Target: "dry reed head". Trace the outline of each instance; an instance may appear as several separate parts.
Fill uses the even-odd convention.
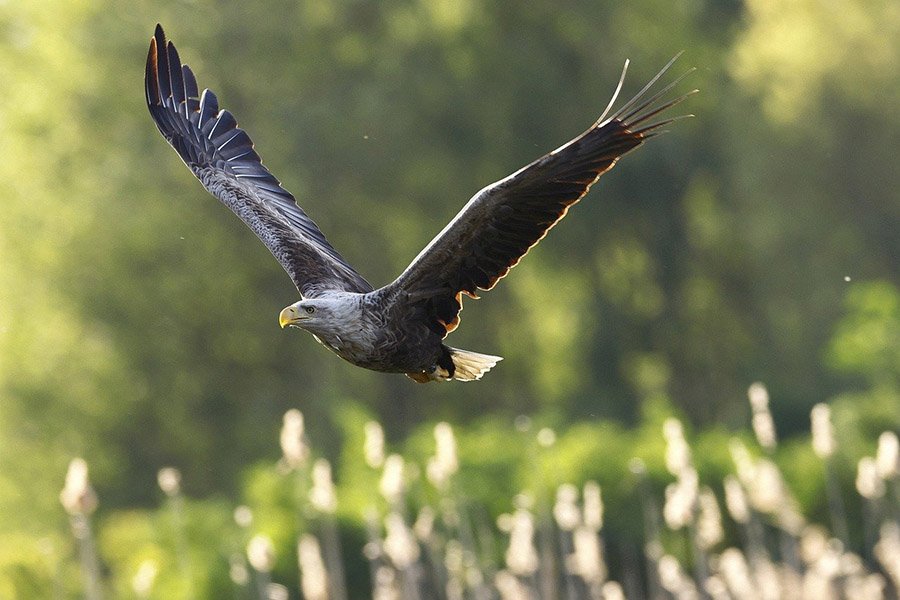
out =
[[[263,573],[269,573],[274,566],[275,554],[273,543],[269,537],[261,534],[257,534],[249,542],[247,548],[247,556],[249,564],[257,571]]]
[[[389,503],[394,504],[398,503],[402,498],[405,490],[404,471],[404,460],[399,454],[391,454],[386,458],[379,486],[380,491],[382,495]]]
[[[741,524],[745,524],[749,522],[750,516],[748,501],[743,487],[738,479],[732,475],[727,475],[724,480],[725,502],[729,514],[734,521]]]
[[[287,587],[278,583],[270,582],[265,585],[264,594],[265,600],[290,600],[290,592]]]
[[[280,434],[280,444],[282,451],[282,459],[285,466],[290,470],[298,469],[304,466],[309,456],[309,448],[305,438],[305,431],[303,414],[298,409],[290,409],[284,415],[282,428]]]
[[[386,533],[383,543],[383,550],[397,568],[402,570],[410,567],[419,559],[419,546],[412,532],[401,515],[397,512],[392,511],[385,519],[385,527]]]
[[[330,464],[326,459],[320,458],[315,461],[312,471],[312,485],[310,489],[309,496],[310,503],[319,513],[332,514],[336,511],[337,505],[337,499]]]
[[[568,570],[572,573],[576,574],[589,584],[601,584],[606,578],[607,574],[605,562],[602,553],[602,547],[597,532],[584,526],[578,526],[573,533],[573,540],[574,551],[567,561]]]
[[[895,521],[886,521],[881,526],[879,533],[879,539],[874,548],[874,554],[880,563],[885,572],[889,575],[894,585],[895,589],[900,589],[900,525]]]
[[[534,543],[534,518],[530,511],[524,508],[520,508],[514,512],[510,521],[509,538],[509,544],[505,556],[506,565],[510,572],[519,576],[530,576],[537,570],[539,561],[537,552]]]
[[[435,516],[435,510],[431,507],[425,504],[419,511],[415,522],[413,528],[415,534],[418,539],[425,542],[431,538],[434,530]]]
[[[177,496],[180,492],[181,475],[179,470],[173,467],[164,467],[157,472],[157,481],[160,488],[168,497],[172,497]]]
[[[756,587],[752,578],[750,568],[742,550],[732,547],[723,551],[718,560],[717,571],[721,576],[728,590],[733,597],[740,599],[750,599],[756,597],[754,591]]]
[[[301,589],[306,600],[328,600],[328,574],[321,553],[320,546],[316,537],[309,534],[303,534],[298,541],[297,551],[298,561],[301,577]]]
[[[659,559],[657,567],[659,580],[662,587],[671,593],[677,600],[697,600],[699,597],[698,591],[694,582],[683,570],[677,559],[670,555],[666,554]]]
[[[764,384],[760,382],[755,382],[748,387],[748,398],[754,413],[768,411],[769,409],[769,396],[768,391]]]
[[[891,431],[885,431],[879,436],[876,454],[876,464],[878,473],[881,478],[886,481],[896,478],[900,473],[900,442],[897,435]]]
[[[876,459],[872,457],[863,457],[858,461],[857,474],[855,483],[858,493],[864,498],[872,500],[882,497],[885,492],[885,483],[879,475]]]
[[[603,526],[603,515],[604,509],[600,485],[596,482],[592,481],[587,481],[583,487],[583,521],[586,526],[595,531],[599,531]]]
[[[131,580],[132,589],[139,598],[149,598],[159,571],[156,561],[148,559],[141,562],[135,574]]]
[[[682,469],[676,482],[668,485],[665,491],[665,502],[663,510],[663,515],[667,526],[673,530],[680,529],[693,522],[698,495],[698,474],[692,467]]]
[[[233,518],[235,522],[240,528],[245,529],[249,528],[252,524],[253,520],[253,514],[251,509],[245,505],[240,505],[233,511]]]
[[[601,588],[601,597],[605,600],[626,600],[621,584],[615,581],[606,581]]]
[[[96,510],[98,503],[97,497],[90,483],[88,473],[88,466],[85,460],[81,458],[75,458],[70,462],[67,472],[63,489],[60,494],[60,501],[66,511],[71,515],[90,515]]]
[[[741,484],[747,489],[752,485],[755,477],[755,468],[753,460],[749,452],[743,442],[737,438],[731,438],[729,445],[729,451],[736,468],[736,474]]]
[[[544,448],[552,447],[556,442],[557,437],[555,431],[547,426],[539,430],[537,434],[536,439],[539,445]]]
[[[752,428],[759,444],[768,451],[774,450],[777,444],[777,437],[773,418],[769,409],[769,395],[767,389],[762,383],[757,382],[748,387],[748,396],[752,410]]]
[[[376,568],[373,579],[373,600],[401,600],[401,594],[396,574],[394,570],[387,566],[382,565]]]
[[[700,488],[698,498],[698,511],[696,523],[696,536],[699,546],[705,550],[709,550],[724,539],[724,534],[718,502],[714,493],[709,487],[704,485]]]
[[[680,472],[690,467],[691,463],[691,456],[690,449],[684,437],[682,424],[678,419],[670,418],[663,423],[663,434],[666,441],[666,451],[665,458],[667,469],[674,475],[678,476]]]
[[[250,577],[244,558],[239,554],[233,554],[229,560],[229,577],[234,585],[241,587],[245,586],[249,583]]]
[[[819,403],[814,406],[811,411],[811,425],[812,443],[813,449],[817,456],[823,459],[830,458],[834,453],[836,449],[836,443],[831,418],[831,409],[827,404]]]
[[[564,531],[573,531],[577,526],[581,524],[581,512],[577,506],[578,490],[573,484],[563,484],[558,487],[556,495],[556,501],[553,508],[553,515],[558,527]]]
[[[368,466],[374,469],[378,469],[383,466],[385,458],[385,442],[383,429],[379,423],[375,421],[369,421],[364,426],[364,457]]]
[[[435,456],[430,459],[426,468],[426,474],[430,482],[439,490],[445,490],[449,484],[450,479],[459,469],[456,441],[451,426],[444,421],[435,426],[434,433],[436,444]]]
[[[499,570],[495,576],[494,583],[496,588],[500,595],[501,600],[535,600],[535,596],[532,590],[518,579],[515,575],[508,571],[504,570]]]

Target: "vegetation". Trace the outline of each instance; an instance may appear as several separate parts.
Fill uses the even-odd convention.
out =
[[[179,472],[170,466],[159,471],[158,483],[167,500],[159,509],[115,514],[105,522],[100,544],[111,575],[102,578],[89,522],[97,503],[83,459],[71,462],[61,500],[69,515],[81,562],[81,585],[89,599],[99,598],[104,579],[116,597],[159,598],[185,597],[288,598],[299,589],[305,599],[386,598],[608,599],[629,597],[678,598],[892,598],[900,587],[900,443],[895,432],[882,432],[875,455],[859,460],[854,494],[846,497],[833,470],[839,444],[828,404],[814,406],[812,446],[779,448],[766,388],[757,382],[749,390],[755,441],[714,431],[699,435],[692,450],[680,420],[669,417],[660,425],[649,420],[629,441],[620,430],[575,426],[561,435],[522,416],[513,424],[493,423],[458,440],[448,422],[437,423],[430,444],[424,429],[405,444],[414,460],[389,451],[381,425],[360,412],[343,417],[351,438],[341,459],[340,486],[335,488],[331,464],[310,447],[302,413],[292,408],[284,416],[280,437],[282,455],[277,464],[260,464],[249,473],[243,503],[232,510],[218,502],[185,500]],[[804,484],[828,500],[827,526],[809,522],[796,493]],[[778,463],[802,464],[809,474],[796,491]],[[596,458],[607,456],[611,439],[634,458],[605,467]],[[503,439],[518,439],[528,458],[503,456]],[[504,481],[498,468],[519,462],[525,472]],[[51,565],[62,559],[46,541],[44,550]],[[67,587],[56,581],[52,591],[60,597]],[[525,488],[512,497],[511,485]]]
[[[605,507],[602,530],[608,578],[625,586],[647,563],[644,507],[664,499],[666,486],[685,479],[665,466],[664,422],[677,416],[692,450],[692,467],[723,505],[729,473],[748,491],[729,449],[735,436],[756,460],[772,460],[790,489],[803,523],[823,526],[862,561],[858,573],[892,575],[875,553],[881,523],[897,519],[855,487],[862,457],[875,457],[879,437],[900,431],[900,283],[897,276],[900,171],[895,167],[900,127],[900,17],[893,2],[848,0],[838,9],[811,0],[723,2],[486,2],[437,0],[216,2],[201,0],[168,3],[52,0],[0,3],[0,127],[6,150],[0,169],[0,530],[0,597],[217,597],[258,591],[233,584],[243,568],[249,585],[278,583],[298,595],[295,546],[302,538],[305,557],[320,556],[329,575],[341,564],[350,599],[370,593],[384,557],[385,516],[396,508],[408,529],[425,505],[435,510],[438,561],[424,541],[411,565],[436,565],[459,549],[487,586],[499,584],[492,569],[508,569],[506,538],[492,533],[500,515],[527,510],[539,535],[547,534],[559,485],[598,482]],[[147,43],[159,20],[197,73],[252,135],[264,160],[349,260],[376,285],[390,281],[477,190],[575,135],[603,110],[625,57],[632,60],[625,96],[682,48],[681,68],[698,67],[689,82],[702,90],[684,108],[696,115],[623,160],[518,268],[481,302],[468,301],[454,345],[507,357],[481,384],[424,385],[347,366],[299,333],[278,330],[277,313],[297,297],[291,283],[252,234],[202,190],[155,131],[144,106],[141,80]],[[660,545],[693,580],[719,574],[726,547],[741,548],[752,571],[754,546],[740,521],[725,521],[722,540],[697,553],[698,531],[660,530]],[[401,511],[375,490],[382,473],[362,461],[365,422],[381,423],[388,447],[412,465]],[[297,465],[273,466],[281,415],[299,407],[315,451]],[[427,482],[437,422],[452,423],[460,467],[443,488]],[[754,380],[766,382],[778,444],[758,445],[742,432],[766,419],[746,409],[746,390]],[[818,457],[809,442],[810,411],[822,402],[829,407],[837,449]],[[307,495],[318,459],[328,459],[337,491],[333,513]],[[245,565],[242,552],[257,533],[268,535],[275,551],[271,570]],[[757,508],[771,562],[785,524]],[[448,497],[472,530],[445,521]],[[84,458],[95,493],[86,493],[75,457]],[[168,472],[167,493],[155,490],[159,469],[175,466]],[[564,547],[537,540],[536,550],[562,556]],[[72,478],[64,511],[58,500],[68,468]],[[516,581],[544,594],[544,577]],[[884,507],[897,481],[882,475]],[[429,574],[443,589],[457,574]]]

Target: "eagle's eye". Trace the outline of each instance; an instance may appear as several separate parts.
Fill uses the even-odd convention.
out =
[[[305,309],[306,313],[311,314],[315,313],[315,307],[310,306],[306,306]]]

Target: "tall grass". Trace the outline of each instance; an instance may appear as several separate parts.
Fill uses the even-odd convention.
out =
[[[257,530],[251,507],[237,507],[233,521],[246,543],[246,552],[222,561],[218,568],[230,574],[233,598],[347,600],[346,556],[363,555],[368,564],[370,595],[377,600],[617,600],[621,598],[774,600],[782,598],[870,600],[896,597],[900,588],[900,489],[897,434],[885,431],[880,437],[876,454],[859,460],[855,489],[864,511],[862,523],[849,523],[842,490],[833,463],[839,441],[824,404],[812,410],[812,442],[819,464],[828,498],[827,523],[816,523],[803,514],[787,479],[774,460],[778,442],[765,388],[755,383],[749,391],[755,449],[735,436],[730,445],[731,471],[720,481],[702,481],[682,422],[670,417],[658,432],[665,442],[664,465],[672,479],[661,496],[654,489],[643,460],[624,457],[595,457],[627,462],[636,490],[633,512],[640,514],[645,538],[613,545],[625,554],[609,554],[603,489],[594,481],[570,481],[557,486],[554,499],[523,491],[508,500],[508,510],[494,519],[463,494],[457,482],[462,468],[452,427],[444,422],[434,426],[434,455],[410,457],[386,453],[384,434],[378,422],[366,423],[359,462],[373,484],[370,489],[353,491],[367,496],[359,520],[365,523],[366,541],[344,548],[336,514],[341,502],[328,461],[315,459],[298,410],[286,413],[280,439],[282,456],[275,470],[289,481],[294,512],[292,568],[277,570],[276,544]],[[61,498],[70,515],[80,554],[85,598],[100,599],[103,580],[88,520],[96,505],[84,461],[74,461]],[[163,470],[159,478],[176,531],[173,552],[186,587],[195,581],[177,470]],[[144,560],[131,580],[135,597],[152,598],[159,565]],[[535,435],[537,447],[550,448],[557,441],[553,430],[542,429]],[[428,494],[411,495],[412,481],[427,482]],[[850,550],[851,531],[860,532],[859,554]],[[191,588],[185,588],[183,597],[196,597]],[[630,547],[642,549],[634,554],[621,550]],[[530,423],[518,427],[530,432]]]

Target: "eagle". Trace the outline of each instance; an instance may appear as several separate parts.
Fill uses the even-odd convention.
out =
[[[279,325],[304,329],[329,350],[354,365],[381,372],[403,373],[418,383],[440,380],[477,381],[502,358],[451,347],[442,341],[459,326],[463,297],[478,298],[478,292],[492,289],[588,191],[592,184],[620,159],[679,117],[660,118],[659,114],[681,102],[697,90],[671,98],[673,89],[689,71],[657,91],[650,91],[678,58],[678,54],[633,97],[608,117],[622,87],[628,65],[627,60],[614,93],[602,116],[585,132],[519,170],[477,192],[392,283],[376,289],[346,261],[292,196],[262,163],[252,141],[228,110],[220,109],[216,95],[207,88],[200,92],[193,71],[181,61],[175,46],[168,40],[159,24],[150,42],[145,75],[146,102],[156,127],[206,189],[232,211],[258,236],[292,279],[301,299],[280,311]]]

